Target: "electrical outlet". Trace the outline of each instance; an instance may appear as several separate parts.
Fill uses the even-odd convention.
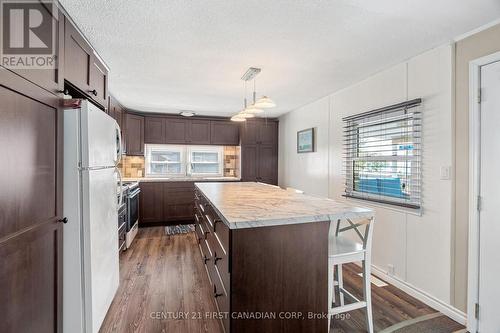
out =
[[[395,268],[393,264],[388,264],[387,266],[388,270],[388,274],[391,275],[395,275]]]
[[[440,171],[440,179],[443,180],[450,180],[451,176],[451,167],[449,166],[441,166]]]

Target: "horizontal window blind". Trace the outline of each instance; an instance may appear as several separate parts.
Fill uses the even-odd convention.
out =
[[[417,209],[421,207],[422,184],[421,179],[421,164],[422,152],[421,147],[422,115],[420,110],[421,98],[343,118],[344,124],[344,134],[343,138],[344,154],[345,196]]]

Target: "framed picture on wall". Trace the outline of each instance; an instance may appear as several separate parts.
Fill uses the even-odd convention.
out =
[[[297,132],[297,153],[301,153],[314,152],[315,150],[315,139],[314,137],[315,133],[314,128],[310,128],[308,129],[302,130]]]

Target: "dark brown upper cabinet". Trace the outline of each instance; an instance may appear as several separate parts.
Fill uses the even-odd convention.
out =
[[[258,144],[269,145],[273,145],[277,144],[278,136],[278,122],[274,121],[263,121],[259,124],[258,129]]]
[[[92,47],[86,41],[69,19],[65,18],[65,79],[78,88],[85,92],[88,92],[90,87],[90,70],[93,53]]]
[[[14,72],[52,93],[53,94],[58,94],[64,89],[64,78],[63,74],[65,65],[64,60],[64,28],[65,18],[62,12],[58,10],[57,13],[52,14],[52,9],[57,9],[56,6],[48,6],[41,6],[40,8],[51,13],[55,24],[55,38],[53,46],[55,48],[54,53],[56,57],[54,60],[55,64],[54,68],[48,69],[10,69]],[[52,29],[52,25],[42,25],[40,29]],[[52,30],[48,32],[43,30],[42,34],[51,34]]]
[[[104,65],[95,54],[91,46],[80,33],[76,27],[72,24],[68,18],[65,18],[65,24],[64,67],[64,78],[72,85],[83,92],[96,102],[103,106],[107,106],[108,72]]]
[[[119,103],[113,96],[109,95],[109,100],[108,113],[111,117],[115,119],[122,130],[123,132],[123,108]]]
[[[231,121],[220,121],[213,120],[211,123],[211,138],[210,143],[216,145],[239,145],[239,124]]]
[[[145,118],[144,140],[146,144],[180,144],[207,145],[211,144],[216,145],[239,145],[239,135],[240,131],[239,124],[227,120],[203,119],[197,118],[193,119],[171,116],[154,116],[146,115]]]
[[[180,144],[186,143],[187,129],[187,123],[186,119],[170,118],[165,118],[165,143],[182,143]]]
[[[133,155],[144,156],[144,116],[133,114],[127,113],[125,119],[126,119],[125,124],[126,128],[125,132],[126,152],[127,155]]]
[[[102,62],[93,54],[91,59],[90,76],[90,84],[89,93],[94,100],[105,107],[106,101],[108,97],[108,72],[106,68]]]
[[[211,131],[210,120],[201,120],[191,119],[187,121],[187,131],[186,142],[190,144],[210,144],[211,140],[211,134],[210,136]]]
[[[161,144],[166,142],[166,123],[165,118],[159,117],[151,117],[147,116],[145,119],[144,142],[148,144]]]
[[[259,123],[260,122],[247,120],[241,124],[241,131],[240,129],[241,137],[241,141],[242,145],[253,145],[257,144],[258,140],[258,133],[259,129],[258,128]]]
[[[274,120],[258,119],[250,120],[244,122],[241,126],[241,144],[267,144],[272,145],[277,144],[278,136],[278,122]]]

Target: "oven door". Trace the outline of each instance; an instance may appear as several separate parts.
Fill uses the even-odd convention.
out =
[[[134,225],[138,222],[139,214],[139,198],[140,188],[136,188],[128,194],[128,216],[127,231],[130,231]]]

